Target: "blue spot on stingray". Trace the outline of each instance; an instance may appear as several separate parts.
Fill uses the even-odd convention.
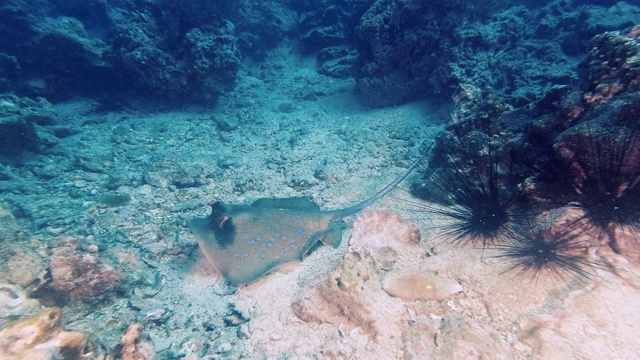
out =
[[[240,256],[239,252],[238,254],[237,252],[234,256],[234,258],[239,258]]]
[[[266,226],[266,228],[267,231],[272,231],[273,229],[274,228],[270,225]]]
[[[256,239],[254,239],[258,242],[261,242],[262,241],[261,237],[256,237]]]
[[[266,253],[262,252],[259,254],[259,258],[262,259],[264,259],[266,255],[264,254]]]
[[[271,248],[272,247],[272,243],[267,243],[265,244],[267,248]]]
[[[248,241],[248,244],[251,245],[255,245],[255,241],[252,239]]]
[[[277,233],[276,231],[275,238],[277,238],[281,237],[281,235],[278,231]]]
[[[292,244],[294,244],[296,241],[296,239],[290,239],[289,243],[290,242]]]
[[[244,253],[243,256],[245,258],[249,257],[249,254],[248,253]]]
[[[284,252],[289,252],[290,251],[290,247],[289,246],[285,246],[287,247],[284,247]]]
[[[273,243],[277,240],[276,239],[272,237],[272,238],[269,239],[270,244],[271,243]]]
[[[292,244],[294,245],[291,245],[291,249],[295,251],[296,250],[299,248],[296,244]]]
[[[300,228],[298,228],[297,231],[298,234],[304,234],[304,229]]]

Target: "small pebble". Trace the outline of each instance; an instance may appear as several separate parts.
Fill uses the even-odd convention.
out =
[[[229,354],[232,350],[233,349],[232,345],[228,342],[223,342],[216,346],[215,351],[217,354],[221,354],[224,355]]]
[[[149,323],[162,324],[164,323],[171,317],[172,313],[170,310],[162,308],[158,308],[158,309],[153,310],[145,314],[143,321],[145,323]]]

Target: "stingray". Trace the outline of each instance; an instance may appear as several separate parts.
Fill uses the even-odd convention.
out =
[[[426,155],[422,156],[413,162],[407,170],[384,188],[370,198],[355,205],[342,209],[323,211],[308,198],[268,198],[258,199],[250,205],[234,205],[214,202],[211,213],[207,218],[197,218],[190,221],[189,226],[205,256],[223,276],[230,283],[237,286],[251,283],[283,264],[294,261],[301,261],[319,244],[329,245],[336,248],[340,245],[343,227],[342,218],[355,214],[384,196],[392,190],[412,172]]]

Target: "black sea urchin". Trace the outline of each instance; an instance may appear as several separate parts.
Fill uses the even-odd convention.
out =
[[[568,169],[573,176],[574,193],[572,196],[574,203],[584,211],[585,215],[584,219],[590,224],[606,231],[611,226],[631,227],[636,231],[640,226],[640,135],[627,128],[612,128],[597,133],[590,129],[585,133],[577,134],[569,137],[559,144],[557,149],[566,162]]]
[[[579,280],[586,280],[591,274],[588,270],[590,265],[586,258],[588,245],[585,241],[580,239],[584,232],[579,223],[575,222],[568,225],[563,225],[561,230],[557,231],[538,225],[529,224],[514,230],[513,243],[497,245],[497,248],[503,252],[495,258],[507,259],[510,265],[504,272],[517,271],[518,275],[530,274],[536,280],[542,271],[546,271],[563,280],[569,275]]]
[[[474,161],[472,166],[462,166],[459,161],[452,161],[454,167],[440,168],[433,173],[430,179],[430,183],[433,188],[432,199],[445,207],[428,207],[423,210],[445,218],[450,221],[443,226],[443,237],[450,242],[466,244],[470,243],[483,248],[505,241],[512,236],[512,228],[515,220],[519,217],[518,204],[523,198],[523,194],[517,185],[506,181],[498,172],[498,162],[496,157],[492,152],[487,159]]]

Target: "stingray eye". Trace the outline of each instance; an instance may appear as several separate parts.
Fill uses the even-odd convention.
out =
[[[227,215],[222,215],[222,217],[219,223],[218,228],[220,229],[224,228],[225,224],[232,218]]]

